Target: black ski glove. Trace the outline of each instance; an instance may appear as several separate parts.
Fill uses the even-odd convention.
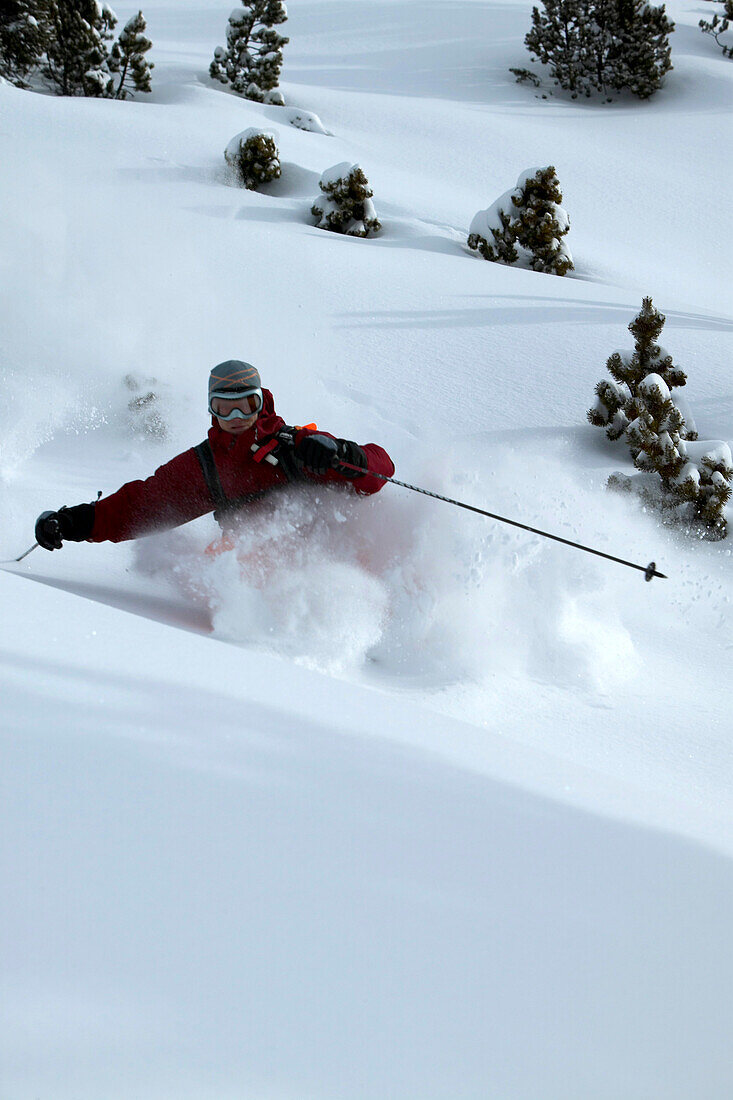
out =
[[[323,474],[332,468],[338,457],[338,447],[337,442],[329,437],[315,433],[304,436],[294,448],[294,454],[298,462],[307,470],[316,474]]]
[[[50,551],[61,548],[63,540],[81,542],[90,537],[94,524],[94,504],[83,504],[70,508],[65,507],[57,511],[46,511],[39,516],[35,526],[35,535],[38,545]]]
[[[334,440],[321,434],[314,433],[304,437],[294,449],[295,457],[305,469],[317,474],[325,474],[330,468],[349,479],[361,477],[368,467],[368,462],[364,451],[359,445],[352,441],[341,439]],[[350,466],[359,466],[360,470],[352,470]],[[343,462],[349,463],[349,466],[342,465]]]
[[[333,464],[333,468],[344,477],[351,479],[361,477],[368,470],[368,463],[365,452],[359,445],[352,441],[341,439],[337,440],[338,448],[338,458]],[[346,462],[353,466],[357,466],[361,470],[354,470],[340,464]]]

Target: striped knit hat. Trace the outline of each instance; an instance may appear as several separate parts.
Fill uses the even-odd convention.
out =
[[[261,389],[261,381],[257,369],[251,364],[237,360],[229,360],[216,365],[210,373],[208,389],[209,406],[213,397],[217,396],[228,398],[244,395],[253,391]]]

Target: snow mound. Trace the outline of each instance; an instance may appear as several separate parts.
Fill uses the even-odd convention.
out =
[[[330,136],[328,132],[323,125],[318,115],[309,111],[293,108],[285,108],[285,116],[289,124],[300,130]]]

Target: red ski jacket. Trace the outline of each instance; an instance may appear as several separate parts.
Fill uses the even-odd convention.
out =
[[[195,448],[191,448],[159,467],[151,477],[125,484],[115,493],[98,501],[95,506],[94,524],[89,541],[96,542],[108,541],[119,542],[178,526],[214,510],[218,503],[213,499]],[[286,425],[275,412],[272,393],[263,389],[263,409],[253,427],[237,436],[221,430],[214,418],[207,439],[225,497],[238,501],[250,494],[258,495],[288,483],[288,477],[281,465],[273,465],[266,461],[255,461],[251,445],[265,442]],[[352,480],[331,469],[320,476],[303,471],[303,478],[313,482],[348,486],[361,495],[371,495],[383,487],[384,481],[371,475],[371,471],[388,476],[394,474],[394,466],[388,454],[376,443],[363,446],[368,463],[368,473]],[[309,433],[310,429],[297,429],[296,443]]]

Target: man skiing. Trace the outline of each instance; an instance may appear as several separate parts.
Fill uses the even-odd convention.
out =
[[[209,380],[209,408],[213,423],[204,442],[176,456],[148,478],[124,484],[116,493],[92,503],[41,513],[34,530],[38,544],[48,550],[60,549],[64,541],[119,542],[178,526],[212,511],[224,530],[233,526],[247,504],[292,481],[348,486],[361,495],[370,495],[381,489],[385,482],[373,474],[393,475],[395,468],[388,454],[377,444],[360,445],[314,429],[289,427],[275,412],[272,394],[262,387],[258,371],[251,364],[231,359],[213,368]]]

